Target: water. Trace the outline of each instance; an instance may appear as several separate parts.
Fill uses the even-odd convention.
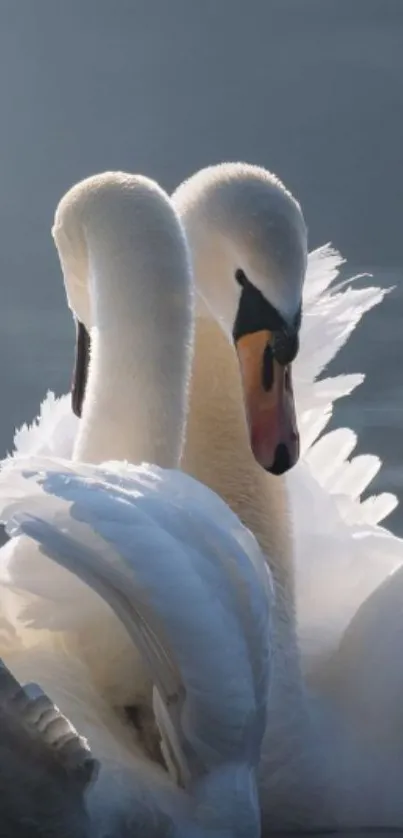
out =
[[[55,206],[62,193],[75,181],[97,171],[120,168],[152,175],[169,190],[199,167],[226,159],[243,159],[265,165],[278,173],[301,200],[310,230],[311,247],[331,239],[349,260],[349,273],[369,269],[380,286],[398,286],[381,307],[369,314],[333,366],[334,371],[363,371],[369,375],[365,385],[337,407],[335,424],[347,423],[360,433],[360,450],[379,454],[386,463],[373,488],[402,493],[402,458],[403,392],[401,371],[403,303],[403,259],[401,243],[403,212],[403,2],[396,0],[212,0],[195,3],[184,0],[71,0],[63,5],[44,0],[21,3],[3,0],[0,11],[0,98],[2,126],[0,137],[0,256],[1,286],[0,327],[1,453],[10,448],[14,426],[35,415],[40,400],[48,387],[62,393],[68,388],[72,361],[73,329],[65,306],[61,277],[49,231]],[[403,511],[397,511],[389,520],[394,531],[403,534]]]

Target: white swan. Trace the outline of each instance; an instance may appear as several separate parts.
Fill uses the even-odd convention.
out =
[[[374,755],[372,727],[362,726],[354,742],[356,716],[365,709],[369,679],[350,676],[366,647],[355,643],[355,658],[347,635],[343,642],[350,653],[331,658],[350,619],[369,595],[403,559],[403,542],[377,526],[397,502],[389,495],[361,504],[360,495],[381,465],[374,457],[348,459],[355,445],[355,435],[344,429],[315,442],[330,418],[333,399],[350,393],[361,377],[343,376],[314,383],[316,377],[345,341],[364,312],[384,296],[374,287],[356,291],[346,286],[327,291],[341,259],[327,248],[310,255],[305,289],[303,283],[307,246],[304,222],[299,206],[278,180],[263,169],[239,164],[227,164],[202,170],[178,188],[172,199],[183,220],[191,249],[198,291],[195,350],[190,407],[183,468],[218,492],[254,532],[266,554],[276,587],[273,627],[273,663],[268,723],[260,772],[263,821],[267,828],[403,825],[399,788],[403,767],[390,751],[390,738],[397,730],[396,711],[384,739],[378,737]],[[292,402],[291,363],[296,357],[293,369],[304,460],[285,478],[263,473],[251,455],[270,472],[281,473],[296,461]],[[400,694],[385,668],[384,693],[393,692],[388,701],[400,706]],[[297,603],[300,626],[301,662],[294,611]],[[323,702],[307,695],[307,683],[315,687]],[[349,678],[344,681],[343,657],[349,658]],[[299,357],[297,343],[301,307],[303,311]],[[307,682],[302,676],[303,668],[310,675]],[[400,617],[395,607],[395,628]],[[297,574],[294,579],[294,552]]]
[[[226,164],[203,169],[180,186],[172,198],[185,226],[193,258],[197,295],[195,348],[187,432],[182,467],[221,495],[256,535],[269,558],[275,580],[297,597],[303,656],[333,651],[356,608],[390,571],[403,561],[402,541],[375,526],[395,508],[396,498],[387,494],[360,504],[360,497],[381,466],[377,457],[363,456],[348,464],[357,439],[350,429],[340,429],[318,439],[331,418],[333,401],[348,394],[364,380],[361,374],[316,380],[346,341],[364,313],[382,300],[387,292],[375,287],[354,289],[351,281],[329,288],[343,261],[328,245],[309,255],[304,279],[307,244],[306,230],[299,205],[276,177],[260,168],[243,164]],[[299,336],[300,348],[292,365],[292,382],[295,394],[302,461],[283,479],[264,472],[250,454],[258,425],[263,426],[265,443],[273,448],[285,421],[280,421],[286,407],[292,422],[292,392],[282,385],[286,378],[279,364],[272,360],[276,376],[275,391],[265,392],[259,381],[263,355],[275,317],[278,316],[292,321],[302,306],[303,314]],[[268,327],[257,332],[252,308],[258,291],[264,294],[260,309]],[[234,325],[241,315],[251,331],[237,341],[241,369],[235,350]],[[240,289],[238,272],[245,274],[248,287]],[[315,507],[315,527],[309,514],[310,505]],[[298,562],[294,569],[294,543]],[[244,418],[249,417],[250,431]]]
[[[108,459],[126,459],[134,463],[148,461],[163,466],[176,466],[180,457],[185,427],[193,319],[193,290],[184,235],[166,195],[156,184],[144,178],[116,173],[106,173],[78,184],[65,195],[57,208],[53,233],[59,251],[69,304],[77,321],[77,348],[73,397],[76,409],[82,415],[69,456],[75,461],[99,462]],[[100,635],[104,612],[97,613],[98,599],[94,604],[94,620],[98,618],[97,629],[77,591],[77,610],[71,611],[71,596],[61,581],[65,575],[33,562],[32,552],[18,541],[2,550],[2,572],[5,579],[11,574],[15,586],[57,598],[59,602],[58,612],[52,616],[52,631],[65,628],[70,634],[69,647],[72,653],[80,649],[81,659],[91,663],[93,680],[107,700],[123,708],[126,696],[137,696],[142,712],[141,726],[145,726],[144,737],[155,755],[155,746],[148,736],[150,685],[132,666],[132,677],[127,679],[125,655],[116,654],[120,641],[123,649],[125,635],[117,621],[109,634],[110,670],[106,664],[108,654]],[[25,622],[29,599],[24,596],[22,618]],[[89,344],[85,331],[91,332],[91,357],[89,366]],[[24,643],[37,642],[25,632]],[[64,610],[60,602],[66,593],[67,606]],[[86,603],[89,593],[81,586]]]
[[[396,502],[389,496],[382,496],[374,503],[360,503],[360,495],[380,466],[373,457],[348,459],[354,447],[354,435],[346,430],[317,439],[330,417],[333,400],[347,394],[361,381],[361,376],[344,376],[315,383],[315,378],[343,344],[365,311],[380,301],[385,293],[376,288],[329,287],[337,273],[341,258],[327,247],[309,256],[306,283],[302,286],[306,242],[304,226],[298,205],[276,179],[262,169],[230,163],[197,174],[173,198],[184,222],[192,249],[199,293],[193,378],[184,467],[220,492],[257,536],[270,559],[277,591],[274,619],[274,657],[270,714],[262,772],[262,804],[265,823],[274,826],[341,826],[403,823],[393,782],[389,784],[386,804],[381,802],[389,756],[388,748],[373,761],[359,756],[368,752],[366,740],[354,753],[333,746],[346,738],[334,735],[329,721],[324,728],[328,744],[310,722],[320,717],[318,708],[306,699],[306,685],[300,668],[308,670],[310,684],[329,687],[327,664],[351,617],[369,594],[402,560],[402,543],[377,525]],[[240,292],[234,274],[240,267],[284,314],[296,313],[303,293],[304,313],[301,330],[301,349],[293,366],[303,460],[285,479],[265,474],[250,455],[239,368],[232,344],[232,333]],[[16,441],[20,452],[62,453],[71,457],[71,416],[66,399],[45,405],[40,423],[18,433]],[[123,666],[104,679],[106,690],[124,681]],[[304,653],[300,660],[294,616],[294,586],[300,624],[298,632]],[[294,526],[297,565],[295,581],[292,564],[291,514]],[[373,765],[371,779],[362,770],[365,763]],[[289,294],[289,278],[294,277],[294,294]],[[271,453],[261,449],[258,456]]]
[[[16,458],[6,463],[0,478],[4,520],[23,514],[21,531],[37,539],[57,562],[74,571],[101,594],[129,628],[137,625],[132,611],[138,597],[147,617],[154,608],[154,622],[146,632],[143,616],[135,636],[146,659],[151,655],[152,675],[160,691],[159,719],[168,740],[169,755],[193,782],[201,775],[191,797],[198,813],[193,817],[201,827],[229,829],[231,834],[256,834],[260,826],[254,776],[265,717],[268,629],[265,615],[271,594],[257,543],[220,499],[182,473],[148,467],[110,466],[108,472],[81,465],[75,453],[97,459],[101,448],[121,455],[125,435],[119,436],[119,423],[126,429],[131,457],[141,456],[140,436],[144,434],[146,451],[167,466],[179,460],[185,416],[187,375],[190,370],[192,291],[186,246],[181,228],[165,194],[147,179],[112,174],[86,180],[67,195],[56,214],[56,230],[71,306],[91,331],[92,346],[84,399],[80,398],[84,353],[88,346],[79,327],[75,394],[82,416],[73,459],[68,462],[40,457]],[[137,653],[118,622],[97,596],[63,570],[58,573],[24,534],[3,547],[3,602],[10,625],[17,633],[3,649],[4,657],[23,680],[33,668],[49,693],[88,736],[103,767],[94,791],[94,817],[112,816],[129,811],[132,824],[161,816],[180,821],[187,804],[161,771],[147,763],[137,740],[122,716],[126,698],[147,700],[150,680],[144,678]],[[161,410],[148,421],[145,406],[136,407],[145,393],[161,386]],[[178,670],[189,698],[171,719],[162,709],[179,691]],[[51,470],[45,496],[32,490],[33,470]],[[122,556],[120,574],[117,557],[108,557],[96,534],[103,536]],[[154,643],[161,624],[168,634],[168,648]],[[134,582],[129,600],[131,574],[124,566],[133,552]],[[180,733],[185,740],[184,756],[174,750]],[[71,513],[68,504],[57,504],[58,496],[75,501]],[[24,523],[29,512],[34,518],[35,530]],[[145,327],[156,307],[156,321]],[[121,783],[124,801],[116,801]],[[89,532],[81,528],[84,520],[92,527]],[[209,630],[203,629],[208,608]],[[177,740],[169,739],[173,727]]]

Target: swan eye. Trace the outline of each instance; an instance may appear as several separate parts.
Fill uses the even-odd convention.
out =
[[[298,333],[293,333],[286,329],[284,329],[274,333],[272,346],[274,356],[281,366],[285,367],[294,361],[298,353],[299,347],[299,342]]]
[[[245,286],[247,282],[247,278],[243,270],[241,269],[237,269],[235,273],[235,278],[237,282],[241,287]]]

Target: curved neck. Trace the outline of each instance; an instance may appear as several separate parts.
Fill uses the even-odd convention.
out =
[[[182,462],[182,467],[217,492],[239,516],[245,525],[253,531],[266,555],[275,579],[292,598],[293,594],[292,546],[285,479],[269,475],[256,463],[250,450],[239,370],[236,354],[218,325],[204,308],[203,315],[196,317],[195,352],[193,361],[187,433]]]
[[[295,713],[289,711],[289,704],[299,703],[301,680],[296,634],[294,607],[293,545],[286,484],[284,478],[269,475],[256,463],[250,451],[238,365],[235,353],[217,322],[199,304],[199,315],[196,319],[195,350],[192,373],[187,432],[181,467],[220,495],[254,534],[266,556],[275,582],[276,596],[273,617],[273,629],[274,675],[271,696],[271,706],[276,708],[273,718],[294,718]],[[275,732],[271,745],[274,749],[283,748],[282,732],[277,743]]]
[[[180,458],[185,429],[192,332],[192,289],[180,280],[185,276],[185,257],[171,259],[166,247],[161,249],[166,261],[161,265],[162,256],[158,255],[158,242],[149,244],[150,254],[137,253],[130,236],[120,240],[118,233],[110,232],[89,251],[89,274],[93,328],[91,332],[91,356],[83,411],[72,459],[97,462],[113,459],[127,460],[134,463],[151,462],[163,467],[176,467]]]

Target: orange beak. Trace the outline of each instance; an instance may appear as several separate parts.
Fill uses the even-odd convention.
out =
[[[297,463],[299,455],[299,436],[297,426],[291,375],[291,364],[282,367],[274,357],[271,348],[272,333],[267,329],[245,334],[236,341],[236,345],[242,380],[246,412],[249,429],[251,447],[256,460],[266,470],[275,475],[283,474]]]

